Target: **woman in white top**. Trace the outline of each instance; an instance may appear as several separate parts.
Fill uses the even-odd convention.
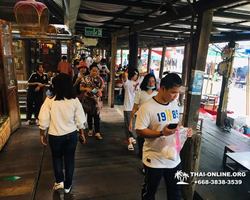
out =
[[[130,123],[129,127],[129,131],[132,132],[132,127],[133,121],[137,111],[141,105],[151,98],[157,95],[156,80],[155,76],[152,74],[147,74],[144,78],[140,86],[141,91],[138,91],[135,96],[134,101],[133,109],[132,110]],[[138,139],[139,157],[141,160],[142,158],[142,149],[144,141],[144,138],[137,137]]]
[[[45,134],[45,130],[49,127],[48,133],[49,143],[52,153],[54,173],[56,181],[54,186],[54,190],[58,191],[62,196],[64,193],[69,193],[72,186],[72,180],[74,171],[75,153],[78,138],[77,135],[77,128],[80,132],[79,140],[80,139],[82,143],[85,143],[84,130],[83,132],[84,124],[86,121],[85,114],[83,110],[82,106],[76,95],[70,76],[66,74],[61,74],[52,79],[52,94],[48,97],[46,99],[40,111],[39,115],[40,131],[40,135],[42,144],[47,145],[47,138]],[[64,157],[65,173],[65,177],[63,171],[63,159]]]

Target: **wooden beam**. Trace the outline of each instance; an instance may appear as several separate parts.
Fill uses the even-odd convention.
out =
[[[86,1],[93,2],[99,2],[104,3],[117,5],[121,5],[135,7],[146,9],[156,10],[160,9],[158,10],[164,10],[164,11],[170,7],[166,4],[162,6],[161,7],[161,2],[157,4],[158,3],[148,3],[135,1],[119,0],[120,1],[114,0],[84,0],[84,2],[88,2]]]
[[[249,31],[249,28],[247,26],[243,26],[237,25],[238,26],[233,25],[233,26],[229,24],[228,25],[224,25],[220,23],[216,22],[215,22],[211,25],[216,28],[231,29],[240,30]],[[191,21],[190,20],[180,21],[182,20],[178,20],[174,21],[174,24],[177,25],[190,25],[191,23]],[[197,25],[197,23],[194,23],[194,25]]]
[[[129,35],[129,68],[132,67],[136,68],[138,67],[137,62],[138,64],[138,42],[139,38],[138,35],[140,34],[136,33],[132,33],[134,34]]]
[[[124,22],[118,22],[106,21],[104,22],[100,22],[100,24],[110,25],[125,26],[129,26],[132,24]],[[84,19],[78,17],[76,22],[76,26],[82,26],[82,24],[90,23],[88,22],[90,21],[82,20]]]
[[[123,61],[122,63],[123,59],[123,50],[121,48],[120,58],[121,56],[121,66],[123,66]]]
[[[114,97],[115,80],[115,64],[117,48],[116,49],[117,37],[112,37],[112,41],[111,43],[112,47],[111,52],[111,61],[110,78],[109,88],[108,97],[108,106],[112,108],[114,107],[115,100]]]
[[[214,14],[214,16],[218,17],[227,18],[239,20],[243,20],[250,21],[250,15],[239,14],[235,13],[227,12],[219,11],[215,11]]]
[[[178,33],[178,32],[176,33],[169,32],[153,31],[141,31],[140,34],[148,35],[161,36],[171,37],[176,38],[177,36],[177,34],[179,34],[180,37],[187,37],[191,36],[188,34]]]
[[[186,84],[187,80],[186,82],[187,78],[187,74],[188,68],[189,59],[190,42],[188,42],[185,44],[184,55],[184,56],[182,68],[182,80],[183,84],[182,85],[186,87],[187,87],[187,82]],[[179,97],[179,101],[181,106],[185,105],[184,104],[184,94],[180,94]]]
[[[188,73],[194,77],[194,73],[200,71],[204,72],[205,68],[211,29],[212,28],[213,10],[209,10],[205,12],[198,15],[198,21],[195,34],[193,39],[192,46],[192,51],[190,52],[191,58],[191,67]],[[197,83],[194,83],[194,79],[190,78],[187,84],[189,87],[189,91],[190,91],[186,97],[186,107],[184,115],[185,115],[184,120],[184,126],[192,128],[194,133],[196,133],[197,124],[199,116],[200,105],[202,89],[202,84],[200,91],[196,91],[197,93],[192,92],[195,87],[197,89]],[[181,156],[183,171],[187,172],[197,172],[199,165],[199,154],[201,147],[201,140],[199,139],[197,143],[192,143],[196,138],[202,138],[197,134],[192,138],[187,140],[185,146],[192,151],[183,151]],[[182,195],[183,199],[193,199],[194,191],[195,190],[194,177],[191,177],[188,182],[190,184],[186,187],[182,187]],[[193,147],[192,144],[195,144]]]
[[[147,68],[147,73],[150,73],[151,57],[152,53],[152,48],[150,45],[148,48],[148,55]]]
[[[249,77],[250,69],[250,55],[248,58],[248,70],[246,80],[246,115],[249,116],[249,89],[250,79],[249,81],[250,75]]]
[[[130,15],[122,13],[109,12],[99,11],[92,10],[82,9],[83,8],[79,9],[79,13],[89,14],[101,16],[115,17],[120,18],[128,19],[139,20],[143,20],[144,22],[145,18],[142,16],[134,15]]]
[[[250,4],[249,2],[244,2],[246,3],[241,3],[231,6],[230,6],[226,8],[221,8],[217,10],[220,11],[230,10],[234,8],[238,8],[242,6],[244,6]]]
[[[129,34],[140,31],[157,26],[174,21],[178,19],[185,18],[192,15],[193,13],[191,9],[190,10],[190,5],[187,5],[176,9],[179,14],[178,17],[174,14],[167,13],[158,17],[151,19],[148,20],[143,23],[137,25],[133,25],[128,29],[124,29],[113,33],[113,36],[117,36],[118,37],[123,36],[125,32]],[[198,13],[204,12],[204,11],[221,7],[222,6],[228,5],[239,2],[239,0],[219,0],[221,1],[215,0],[202,0],[191,4],[194,9],[195,12]]]
[[[163,71],[165,64],[166,49],[166,45],[163,45],[162,54],[161,62],[159,74],[159,78],[161,79],[163,75]]]

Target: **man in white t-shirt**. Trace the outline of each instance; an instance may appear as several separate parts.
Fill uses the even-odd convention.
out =
[[[123,80],[123,85],[125,90],[124,105],[124,118],[125,126],[126,140],[127,138],[129,144],[128,146],[128,150],[133,151],[134,149],[132,143],[136,144],[136,140],[134,139],[136,136],[136,134],[129,131],[129,127],[131,116],[132,109],[133,107],[133,103],[135,96],[136,92],[140,90],[140,85],[143,80],[144,76],[148,73],[145,73],[139,74],[138,70],[135,68],[129,68],[128,73],[124,73],[122,78]]]
[[[110,72],[106,64],[106,59],[103,59],[100,61],[101,62],[97,64],[97,65],[100,71],[101,70],[102,70],[103,67],[105,67],[105,70],[108,75]]]
[[[168,125],[170,124],[179,122],[179,108],[175,100],[177,97],[182,84],[181,78],[176,73],[172,73],[161,79],[160,89],[157,95],[146,102],[140,107],[137,116],[135,128],[138,136],[145,138],[143,149],[143,162],[145,166],[145,178],[142,190],[142,200],[154,200],[160,181],[164,176],[167,189],[167,200],[182,200],[180,186],[176,184],[178,181],[175,177],[176,170],[181,170],[181,163],[179,154],[172,160],[166,158],[162,151],[166,146],[175,148],[178,135],[176,133],[178,127],[174,129],[168,129]],[[193,133],[191,128],[188,128],[187,137],[191,137]]]

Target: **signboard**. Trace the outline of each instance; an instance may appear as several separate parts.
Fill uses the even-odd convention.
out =
[[[201,95],[202,91],[203,83],[204,76],[204,72],[199,70],[192,70],[191,80],[190,84],[191,83],[189,87],[189,93],[193,95]]]
[[[85,36],[98,37],[102,37],[102,29],[98,28],[85,27]]]

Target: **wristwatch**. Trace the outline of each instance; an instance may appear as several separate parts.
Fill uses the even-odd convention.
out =
[[[164,136],[162,131],[160,131],[160,133],[159,137]]]

